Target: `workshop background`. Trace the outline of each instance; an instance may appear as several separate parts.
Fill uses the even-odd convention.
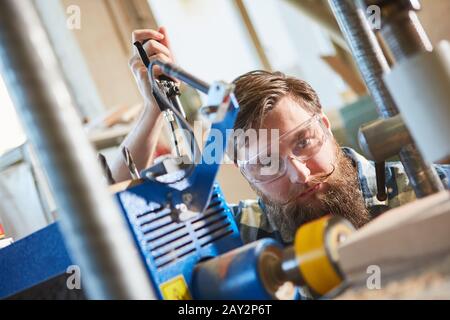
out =
[[[60,68],[77,101],[78,113],[93,144],[110,160],[117,151],[117,147],[129,131],[142,107],[142,100],[127,63],[132,53],[131,34],[134,29],[167,27],[177,64],[206,81],[222,80],[231,81],[240,74],[254,69],[279,70],[307,81],[317,90],[325,110],[332,122],[335,135],[340,143],[359,149],[356,138],[356,133],[360,125],[378,117],[375,108],[353,63],[338,27],[324,1],[254,0],[135,0],[121,1],[99,0],[35,0],[34,3],[46,28],[59,61]],[[17,241],[57,220],[57,210],[44,173],[22,129],[3,81],[0,76],[0,223],[9,237]],[[420,18],[434,44],[443,39],[450,39],[450,1],[423,0]],[[219,177],[225,196],[230,203],[255,196],[234,165],[222,165]],[[182,87],[184,105],[190,113],[188,118],[192,119],[203,98],[191,90]],[[80,28],[69,29],[66,22],[75,8],[80,10]],[[164,152],[167,139],[162,135],[160,152]]]

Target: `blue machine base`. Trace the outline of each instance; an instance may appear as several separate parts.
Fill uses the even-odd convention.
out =
[[[67,250],[57,223],[54,223],[41,230],[38,231],[25,238],[18,241],[5,248],[0,250],[0,298],[5,298],[27,289],[66,272],[68,266],[73,264]]]

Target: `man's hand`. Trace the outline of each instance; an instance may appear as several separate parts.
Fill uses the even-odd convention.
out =
[[[130,151],[133,156],[138,170],[148,168],[153,162],[154,154],[163,123],[161,113],[153,97],[151,85],[148,78],[147,69],[143,63],[136,48],[135,47],[133,57],[129,60],[129,65],[132,71],[144,100],[145,107],[140,117],[132,130],[124,140],[121,145],[118,151],[112,166],[112,172],[115,180],[119,182],[130,179],[130,174],[126,165],[123,159],[121,149],[126,146]],[[173,59],[166,31],[163,27],[156,30],[147,29],[134,31],[132,35],[132,46],[137,41],[142,42],[147,41],[143,46],[150,60],[158,59],[164,62],[173,62]],[[155,77],[161,76],[161,70],[155,66],[154,73]]]
[[[147,41],[143,46],[150,60],[151,61],[157,59],[166,62],[174,62],[169,42],[165,28],[163,26],[157,30],[148,29],[140,30],[135,30],[132,34],[132,45],[137,41],[142,42]],[[141,93],[146,103],[152,103],[153,99],[150,81],[149,81],[146,67],[143,63],[136,48],[134,48],[134,56],[129,60],[129,65],[132,71]],[[155,65],[154,72],[155,78],[158,78],[162,73],[159,67]]]

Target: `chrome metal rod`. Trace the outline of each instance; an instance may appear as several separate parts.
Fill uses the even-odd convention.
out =
[[[155,60],[151,62],[150,66],[154,65],[158,65],[164,73],[181,81],[198,90],[203,93],[208,94],[211,85],[175,65],[170,63],[165,63],[159,60]]]
[[[350,48],[366,84],[376,105],[379,115],[384,118],[392,117],[398,114],[398,109],[382,77],[384,73],[390,70],[389,65],[375,36],[368,23],[363,10],[355,5],[354,0],[329,0],[329,3]],[[400,153],[400,157],[406,172],[414,189],[416,196],[419,198],[444,190],[444,187],[432,165],[425,162],[415,145],[411,144],[403,149]]]
[[[410,10],[406,10],[396,14],[393,18],[384,23],[381,32],[396,62],[400,62],[418,53],[433,50],[433,47],[415,11]]]
[[[400,114],[399,115],[386,119],[379,119],[373,122],[361,126],[358,133],[358,139],[360,147],[368,158],[376,162],[382,162],[400,153],[403,147],[412,143],[413,141],[405,124]]]
[[[365,17],[364,12],[360,10],[354,5],[352,0],[346,0],[342,1],[336,0],[329,0],[330,5],[334,14],[351,50],[360,71],[374,101],[379,115],[383,118],[388,118],[398,114],[398,110],[390,93],[382,78],[383,74],[390,68],[381,48]]]
[[[382,22],[381,29],[381,33],[394,58],[397,63],[418,53],[427,51],[430,52],[433,50],[433,46],[417,15],[417,11],[421,10],[421,3],[417,0],[388,1],[382,0],[356,0],[361,8],[365,8],[372,5],[377,6],[380,10]]]
[[[102,179],[102,174],[93,149],[89,142],[74,109],[73,100],[58,68],[57,61],[46,33],[31,0],[2,0],[0,7],[0,45],[1,71],[18,113],[22,120],[29,139],[33,144],[50,180],[51,188],[58,206],[61,230],[70,254],[75,264],[79,265],[81,272],[81,284],[88,297],[94,299],[148,299],[155,298],[149,279],[125,221]]]

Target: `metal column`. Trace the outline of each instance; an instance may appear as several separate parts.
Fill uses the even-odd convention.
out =
[[[350,48],[377,107],[381,117],[388,118],[397,115],[399,111],[382,77],[384,73],[390,70],[389,65],[377,40],[367,21],[364,12],[355,5],[353,0],[329,0],[330,5]],[[403,148],[399,155],[408,176],[411,182],[417,197],[420,198],[444,190],[444,187],[432,165],[425,162],[415,145],[411,144]]]
[[[60,222],[65,241],[72,259],[78,264],[81,270],[81,283],[90,299],[150,299],[155,297],[141,259],[137,252],[124,218],[120,213],[106,187],[94,151],[87,138],[73,106],[73,100],[59,71],[55,55],[32,2],[28,0],[2,0],[0,4],[0,48],[1,70],[15,106],[27,132],[28,137],[35,147],[48,176],[59,210]]]

